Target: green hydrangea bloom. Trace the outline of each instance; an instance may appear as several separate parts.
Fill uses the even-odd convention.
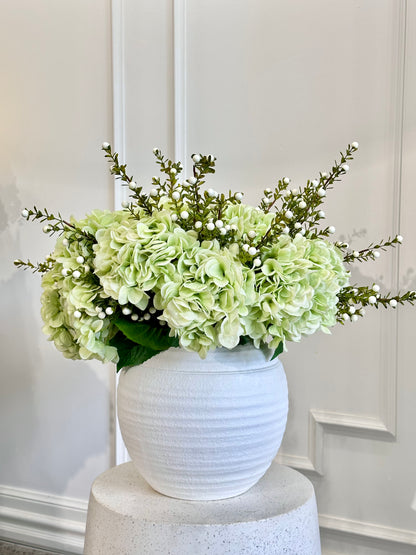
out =
[[[251,231],[256,231],[255,240],[258,240],[262,238],[269,228],[274,218],[274,213],[266,213],[261,210],[248,205],[240,204],[234,204],[227,207],[224,213],[224,217],[229,225],[236,225],[238,232],[236,237],[241,237]]]
[[[194,233],[185,231],[175,225],[167,211],[154,212],[152,216],[143,216],[139,221],[128,216],[122,223],[117,222],[113,225],[96,233],[97,243],[94,247],[95,255],[95,274],[99,277],[101,285],[105,293],[123,305],[130,303],[143,310],[147,307],[149,296],[148,291],[157,290],[163,284],[165,275],[174,275],[176,271],[173,261],[179,258],[184,249],[192,247],[197,241]]]
[[[302,335],[309,335],[320,329],[327,333],[336,322],[337,304],[339,291],[348,284],[349,273],[344,268],[341,251],[328,241],[320,239],[308,239],[299,235],[292,239],[286,235],[282,235],[277,242],[262,254],[262,266],[256,274],[255,290],[258,296],[250,308],[246,316],[242,318],[244,332],[252,338],[257,346],[262,342],[270,341],[270,345],[273,349],[282,341],[299,341]]]
[[[245,294],[242,266],[227,248],[220,248],[218,241],[206,241],[201,244],[197,243],[193,248],[184,251],[177,261],[176,270],[172,275],[165,275],[161,286],[154,298],[154,306],[163,312],[160,319],[167,322],[171,330],[179,337],[180,345],[187,350],[197,351],[201,357],[205,357],[208,350],[217,346],[232,348],[238,344],[241,331],[239,314],[245,312]]]
[[[85,359],[96,358],[104,362],[116,362],[118,358],[117,349],[108,345],[108,341],[114,332],[113,327],[108,319],[99,319],[96,310],[96,302],[104,297],[102,288],[97,278],[91,273],[91,269],[88,264],[82,264],[76,259],[82,256],[85,262],[92,262],[94,253],[90,242],[84,236],[76,240],[67,240],[72,232],[68,232],[58,239],[52,256],[55,262],[51,270],[44,274],[42,281],[43,293],[41,299],[41,315],[44,322],[43,331],[55,345],[67,358],[76,359]],[[120,219],[122,212],[117,213],[94,211],[89,220],[89,216],[80,222],[71,221],[79,229],[88,230],[90,234],[95,234],[99,228],[111,224]],[[80,271],[80,278],[75,278],[71,273],[76,270]],[[79,318],[74,316],[78,310],[81,314]],[[70,271],[68,276],[63,275],[63,271]]]

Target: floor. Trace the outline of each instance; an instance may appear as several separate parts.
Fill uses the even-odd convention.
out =
[[[14,554],[27,555],[56,555],[57,552],[46,551],[16,544],[2,541],[0,541],[0,555],[10,555]]]

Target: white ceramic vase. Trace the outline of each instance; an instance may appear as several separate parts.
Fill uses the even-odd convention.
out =
[[[271,361],[266,353],[246,344],[232,350],[220,349],[210,352],[204,361],[198,355],[178,348],[171,348],[150,359],[141,365],[122,370],[120,374],[117,402],[120,428],[126,446],[136,468],[148,483],[157,491],[171,497],[192,500],[214,500],[236,496],[245,492],[262,477],[270,465],[280,446],[286,425],[288,406],[288,394],[286,378],[280,359]]]

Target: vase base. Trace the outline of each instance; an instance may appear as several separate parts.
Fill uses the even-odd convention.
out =
[[[232,492],[217,494],[210,492],[204,494],[203,492],[189,493],[179,492],[177,491],[161,490],[149,483],[153,490],[157,493],[170,498],[179,500],[200,502],[209,501],[218,501],[222,500],[229,499],[242,495],[250,490],[258,481],[258,479],[249,486]],[[260,476],[259,480],[262,478]]]

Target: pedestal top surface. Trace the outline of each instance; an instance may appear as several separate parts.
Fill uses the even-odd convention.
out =
[[[134,467],[133,463],[129,462],[110,469],[99,476],[93,483],[92,492],[97,502],[111,511],[135,519],[170,524],[185,522],[191,525],[203,525],[228,524],[257,521],[272,518],[298,509],[314,496],[313,486],[307,478],[292,469],[279,464],[273,463],[262,479],[245,494],[233,498],[215,501],[190,501],[175,499],[159,494],[151,488]]]

